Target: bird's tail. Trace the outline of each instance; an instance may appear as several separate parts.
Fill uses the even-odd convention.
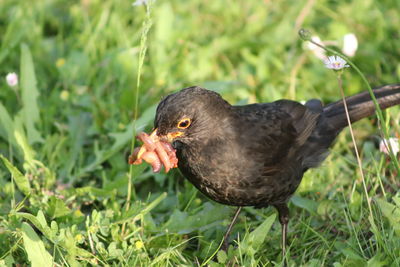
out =
[[[359,94],[352,96],[346,98],[347,105],[351,122],[353,123],[363,118],[373,115],[375,111],[375,106],[373,102],[369,92],[366,91]],[[395,84],[393,85],[387,85],[373,90],[375,96],[378,102],[381,109],[385,109],[400,104],[400,84]],[[335,129],[342,129],[348,125],[344,107],[342,99],[340,100],[323,107],[323,113],[328,120],[330,125]]]

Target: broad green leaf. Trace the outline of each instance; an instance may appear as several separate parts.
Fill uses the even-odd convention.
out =
[[[109,246],[108,247],[108,252],[110,257],[122,257],[123,255],[123,250],[118,248],[117,246],[117,242],[111,242]]]
[[[4,59],[9,59],[11,51],[22,42],[20,41],[25,38],[25,36],[29,35],[30,31],[32,30],[30,26],[31,21],[27,19],[20,19],[16,16],[13,16],[13,18],[5,28],[5,32],[2,32],[2,38],[0,52],[0,63],[2,63]],[[6,63],[1,64],[5,65]]]
[[[11,267],[15,266],[15,262],[14,259],[10,253],[9,255],[4,258],[5,259],[0,260],[0,267]]]
[[[15,129],[14,134],[16,140],[18,144],[24,155],[24,159],[28,165],[32,168],[35,166],[34,159],[34,152],[30,145],[29,144],[24,133],[19,129]],[[16,122],[18,122],[18,116],[16,119]]]
[[[17,144],[24,156],[25,165],[23,165],[25,170],[31,171],[33,170],[35,171],[39,169],[41,170],[44,176],[45,184],[45,188],[50,188],[55,182],[55,174],[41,162],[35,159],[35,153],[33,149],[29,144],[21,125],[20,124],[21,121],[19,116],[16,116],[14,126],[15,124],[14,136]]]
[[[362,256],[360,256],[357,252],[359,251],[354,250],[354,249],[350,244],[342,242],[336,242],[335,241],[334,246],[338,252],[339,251],[346,257],[350,260],[361,261],[365,261]],[[364,266],[366,265],[361,265]]]
[[[393,196],[395,197],[392,198],[398,208],[400,208],[400,197]]]
[[[317,259],[311,259],[311,260],[304,265],[304,266],[311,267],[318,267],[323,266],[321,261]]]
[[[310,212],[310,213],[315,214],[317,213],[318,205],[318,203],[313,200],[301,197],[297,195],[295,195],[291,198],[291,202],[295,205],[299,207],[303,208]]]
[[[67,215],[71,213],[71,210],[65,205],[64,201],[60,199],[53,196],[51,196],[49,200],[49,206],[47,211],[49,215],[53,218],[56,218],[61,217]]]
[[[71,149],[69,153],[69,157],[66,159],[65,166],[65,175],[69,176],[71,173],[74,166],[76,166],[76,163],[79,158],[80,153],[82,152],[82,148],[86,139],[88,127],[91,125],[89,114],[84,113],[77,116],[70,117],[68,126],[70,133],[69,139],[71,145]]]
[[[163,192],[165,193],[163,193],[150,203],[141,211],[139,215],[137,215],[135,219],[141,218],[153,209],[162,201],[166,198],[167,194],[167,193]]]
[[[368,267],[381,267],[388,266],[389,259],[387,258],[385,254],[380,254],[380,253],[375,255],[369,260],[368,261]]]
[[[13,146],[17,147],[17,144],[15,140],[14,135],[13,129],[14,129],[13,121],[11,117],[6,109],[3,105],[4,104],[0,103],[0,136],[4,138],[3,139],[9,141]]]
[[[395,232],[397,236],[400,236],[400,207],[399,207],[387,202],[386,200],[380,199],[376,199],[376,201],[383,214],[389,221]]]
[[[45,182],[44,186],[46,189],[50,189],[54,184],[56,180],[56,174],[41,162],[37,160],[34,160],[34,162],[36,166],[36,168],[42,170]]]
[[[24,124],[26,128],[29,143],[32,144],[38,142],[43,142],[43,140],[39,133],[35,127],[35,123],[38,123],[40,119],[38,106],[37,101],[38,95],[39,97],[39,92],[37,88],[37,84],[32,57],[31,53],[27,45],[23,44],[22,43],[21,47],[20,74],[21,72],[21,94],[23,106],[22,112],[23,116]]]
[[[53,235],[52,231],[48,226],[46,221],[45,220],[41,211],[39,211],[37,216],[35,216],[31,214],[23,212],[19,212],[15,213],[17,215],[15,216],[21,217],[26,219],[36,227],[47,239],[52,240],[54,236]]]
[[[53,264],[53,258],[45,248],[43,241],[39,237],[29,224],[22,222],[22,235],[24,243],[24,247],[27,253],[28,257],[32,267],[51,267]]]
[[[363,195],[359,193],[356,191],[355,190],[351,196],[349,204],[350,213],[353,219],[358,220],[359,220],[362,213],[361,214],[361,209],[363,201]]]
[[[260,225],[254,230],[244,238],[240,245],[243,247],[245,252],[252,254],[254,254],[260,247],[263,244],[266,237],[271,228],[271,227],[275,220],[276,216],[276,214],[275,213],[270,216]]]
[[[319,202],[318,205],[317,211],[319,215],[324,216],[326,216],[332,208],[333,204],[334,205],[333,201],[329,200],[323,200]]]
[[[209,202],[205,202],[203,206],[201,211],[193,215],[186,212],[175,209],[167,222],[164,224],[163,229],[173,232],[181,234],[186,234],[192,232],[196,230],[204,230],[215,226],[222,223],[220,222],[229,217],[232,211],[229,207],[218,205],[214,205]]]
[[[47,223],[46,219],[42,210],[39,210],[36,217],[43,228],[46,228],[48,226]]]
[[[224,250],[220,250],[219,252],[218,250],[217,256],[218,262],[222,264],[226,263],[227,259],[227,255],[225,251]]]
[[[352,260],[357,260],[365,262],[365,260],[355,251],[351,248],[350,247],[346,247],[342,249],[341,248],[341,253],[348,258]]]
[[[87,186],[85,187],[77,188],[76,190],[76,194],[80,196],[90,194],[94,196],[95,197],[104,197],[108,198],[116,194],[117,191],[114,189],[104,189]]]
[[[30,187],[30,183],[27,177],[24,176],[16,167],[11,164],[9,160],[2,155],[0,153],[0,158],[1,158],[4,164],[7,168],[11,174],[18,188],[22,193],[26,195],[30,194],[31,189]]]

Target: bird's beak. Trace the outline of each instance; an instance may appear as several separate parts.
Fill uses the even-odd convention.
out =
[[[166,135],[167,139],[168,142],[171,143],[178,137],[179,137],[183,135],[183,132],[177,131],[178,132],[173,132],[169,133]]]
[[[155,129],[151,134],[151,136],[156,135],[160,136],[159,137],[160,140],[165,141],[169,143],[171,143],[178,137],[182,136],[183,134],[184,133],[179,131],[167,133],[166,135],[159,135],[157,133],[157,129]]]

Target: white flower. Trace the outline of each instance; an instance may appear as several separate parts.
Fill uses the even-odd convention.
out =
[[[308,42],[307,44],[307,48],[312,51],[314,55],[318,58],[323,60],[326,59],[325,50],[320,47],[316,45],[311,42]],[[323,45],[323,43],[321,40],[318,36],[312,36],[311,39],[313,41],[316,43]]]
[[[343,47],[342,51],[346,56],[353,57],[355,54],[357,50],[358,46],[358,41],[355,35],[356,34],[350,33],[348,34],[346,34],[343,38]]]
[[[347,63],[345,60],[338,56],[329,56],[328,59],[324,60],[324,65],[325,63],[326,68],[336,70],[340,70],[346,67],[348,67],[350,66],[345,63]]]
[[[386,154],[389,155],[389,145],[387,144],[390,144],[393,152],[395,156],[400,151],[399,144],[399,139],[397,138],[389,138],[387,142],[387,139],[383,139],[381,140],[379,145],[379,149],[381,152]]]
[[[6,81],[9,86],[14,87],[17,85],[18,85],[18,75],[14,72],[10,73],[9,72],[6,76]]]
[[[143,5],[147,5],[149,1],[150,0],[137,0],[131,5],[136,6]]]

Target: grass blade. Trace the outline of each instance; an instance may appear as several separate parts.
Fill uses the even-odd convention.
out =
[[[26,251],[28,255],[28,258],[32,265],[32,267],[49,267],[53,265],[53,259],[49,252],[45,250],[44,244],[37,234],[35,232],[30,225],[24,222],[22,225],[22,234],[24,242],[24,246]]]
[[[23,44],[21,46],[21,59],[20,63],[21,79],[21,90],[23,106],[22,112],[23,116],[24,124],[26,128],[29,143],[32,144],[38,142],[43,142],[42,138],[37,130],[34,125],[35,123],[39,122],[40,118],[39,113],[39,109],[37,103],[37,99],[39,95],[32,57],[29,49],[27,45]]]
[[[4,164],[7,168],[11,174],[18,188],[23,194],[27,195],[31,193],[30,183],[27,177],[26,177],[13,165],[12,165],[10,161],[2,155],[0,155],[0,157]]]

